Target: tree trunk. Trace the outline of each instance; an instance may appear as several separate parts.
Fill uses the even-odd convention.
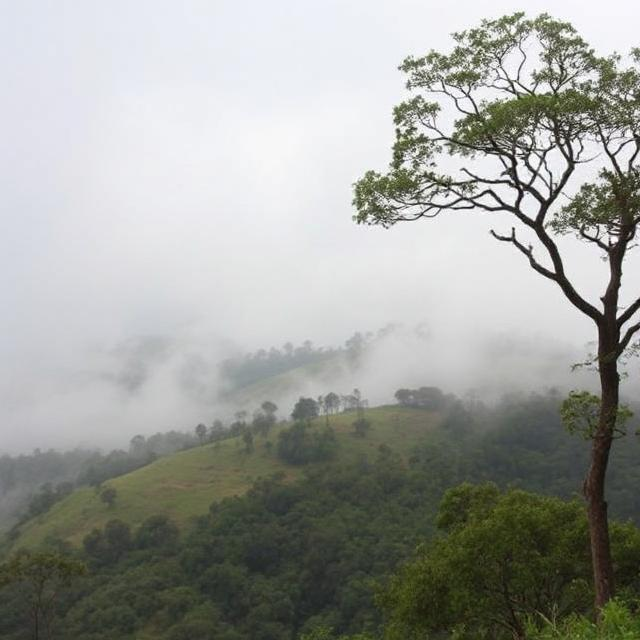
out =
[[[612,558],[611,554],[607,510],[607,503],[605,499],[605,482],[610,450],[612,444],[619,404],[619,378],[616,353],[619,342],[615,339],[608,339],[601,334],[609,332],[601,330],[599,349],[599,371],[601,390],[601,400],[598,426],[592,440],[590,465],[584,484],[584,493],[587,503],[588,516],[595,594],[595,606],[598,617],[603,606],[613,597],[615,590]]]

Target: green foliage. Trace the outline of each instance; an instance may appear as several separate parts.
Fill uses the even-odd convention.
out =
[[[303,421],[310,422],[311,420],[319,415],[319,407],[317,401],[311,398],[300,397],[296,403],[292,412],[291,417],[296,421]]]
[[[111,508],[114,506],[117,496],[117,490],[109,485],[104,487],[100,488],[99,494],[100,496],[100,500],[109,507]]]
[[[252,422],[252,428],[253,432],[263,437],[267,437],[276,423],[276,416],[277,406],[272,402],[266,401],[261,404],[261,410],[254,415]]]
[[[194,430],[197,437],[201,444],[203,444],[207,435],[207,428],[205,424],[201,423],[199,423],[195,428]]]
[[[370,429],[371,425],[370,421],[362,417],[357,419],[353,422],[354,434],[359,437],[364,437]]]
[[[310,631],[301,635],[299,640],[373,640],[373,636],[366,634],[344,635],[335,635],[329,627],[317,627]]]
[[[249,429],[245,429],[242,435],[242,440],[244,444],[244,449],[245,453],[252,453],[254,450],[254,438],[253,434]]]
[[[446,491],[440,503],[436,521],[438,528],[444,531],[449,532],[463,528],[472,522],[481,519],[495,507],[500,498],[500,489],[493,483],[486,483],[474,485],[467,482]]]
[[[40,487],[39,491],[33,496],[29,502],[26,514],[24,519],[32,518],[45,513],[57,502],[63,499],[73,491],[73,483],[69,482],[63,482],[53,487],[50,483],[46,483]]]
[[[602,170],[596,183],[582,185],[579,192],[573,196],[570,203],[564,206],[553,220],[551,224],[555,232],[564,234],[571,233],[580,236],[580,231],[599,235],[605,230],[610,234],[617,232],[622,217],[629,223],[633,223],[633,213],[640,210],[640,176],[633,174],[617,174],[607,170]]]
[[[241,453],[243,444],[239,439],[229,438],[166,456],[130,474],[114,479],[108,483],[118,491],[118,498],[113,508],[105,509],[92,490],[81,488],[53,506],[44,518],[32,519],[15,532],[14,545],[34,546],[43,543],[46,538],[56,536],[76,545],[94,528],[102,528],[108,520],[116,518],[128,523],[133,529],[150,516],[161,513],[168,516],[180,526],[187,525],[194,516],[205,514],[212,501],[245,493],[256,479],[286,470],[292,480],[300,476],[305,467],[292,467],[277,456],[277,435],[285,427],[275,424],[269,436],[272,446],[260,437],[254,439],[256,455],[248,456]],[[394,447],[404,456],[408,456],[415,445],[423,440],[440,423],[441,415],[408,407],[386,406],[368,410],[367,417],[373,425],[366,441],[352,437],[353,413],[340,413],[333,416],[331,424],[339,444],[335,460],[340,463],[358,459],[369,450],[374,450],[382,443],[394,441]]]
[[[624,68],[618,56],[598,57],[571,25],[544,14],[530,20],[521,12],[494,20],[484,20],[479,27],[454,34],[454,47],[448,54],[432,51],[424,56],[407,58],[400,68],[408,75],[407,88],[414,94],[395,109],[396,139],[389,174],[368,171],[355,186],[354,200],[357,222],[387,226],[399,221],[437,215],[440,211],[471,209],[517,213],[522,223],[528,214],[522,204],[529,201],[537,208],[548,197],[552,205],[572,174],[575,162],[600,162],[600,182],[583,186],[567,206],[555,209],[551,227],[560,233],[572,231],[584,240],[618,234],[621,224],[635,224],[640,206],[640,186],[633,154],[634,133],[640,116],[640,77],[637,52],[632,57],[634,65]],[[612,161],[610,170],[604,168],[598,153],[585,157],[585,146],[592,145],[608,153],[618,149],[618,143],[632,146],[627,167]],[[463,164],[447,173],[440,173],[442,155],[457,156]],[[478,159],[497,158],[499,170],[489,175]],[[445,105],[452,107],[461,116],[450,125],[450,119],[442,117]],[[549,160],[553,157],[564,164],[559,169]],[[541,220],[549,213],[545,205]]]
[[[465,409],[455,402],[441,416],[422,408],[384,407],[367,411],[372,427],[366,439],[352,437],[353,413],[335,415],[332,424],[341,447],[328,465],[286,466],[267,454],[263,440],[255,439],[256,454],[246,456],[225,439],[217,452],[211,444],[178,454],[115,482],[120,496],[113,510],[100,508],[106,519],[95,524],[94,545],[85,555],[92,574],[61,594],[55,626],[60,640],[140,640],[151,638],[213,637],[234,640],[290,640],[325,626],[335,637],[377,633],[383,621],[373,602],[376,589],[412,557],[418,544],[429,550],[439,501],[441,539],[459,535],[471,525],[481,528],[482,514],[495,511],[503,496],[495,485],[462,485],[441,498],[444,490],[467,480],[494,479],[498,487],[513,484],[543,492],[570,495],[580,484],[578,462],[584,462],[589,451],[563,431],[559,416],[560,396],[550,394],[508,398],[492,410],[477,403]],[[280,477],[260,480],[246,491],[246,485],[231,484],[227,498],[216,500],[209,515],[194,521],[180,520],[180,530],[165,516],[149,519],[141,526],[120,516],[136,496],[143,495],[135,514],[145,520],[149,509],[161,507],[167,491],[177,483],[189,486],[179,497],[187,501],[201,483],[220,482],[257,471],[261,475],[282,471]],[[611,509],[627,517],[639,517],[640,499],[633,488],[640,480],[637,462],[640,448],[631,438],[615,455],[617,472],[610,485]],[[627,524],[612,528],[618,582],[627,594],[639,593],[637,569],[640,564],[636,531]],[[0,638],[23,640],[24,621],[11,588],[0,596]],[[518,540],[536,518],[536,499],[530,515],[514,508],[512,534]],[[486,524],[475,559],[481,556],[488,539],[499,541],[508,529]],[[101,504],[90,491],[83,509]],[[571,540],[572,520],[568,516],[566,537]],[[47,517],[55,516],[61,505],[55,505]],[[322,432],[318,427],[307,427],[309,434]],[[533,568],[547,565],[539,558]]]
[[[142,523],[135,535],[135,545],[141,549],[151,549],[155,548],[168,549],[172,549],[176,544],[178,539],[179,533],[178,527],[167,516],[157,515],[149,518]]]
[[[389,619],[387,636],[392,640],[432,632],[455,632],[457,638],[482,639],[523,637],[528,620],[535,615],[559,619],[573,612],[588,612],[594,599],[590,585],[590,560],[586,517],[583,505],[515,490],[499,493],[495,485],[474,486],[466,484],[446,492],[436,521],[448,534],[419,550],[417,558],[396,575],[380,599]],[[613,545],[620,586],[633,584],[640,551],[640,532],[631,525],[614,524]]]
[[[600,398],[587,391],[572,391],[562,404],[561,409],[561,417],[564,425],[568,432],[572,434],[578,433],[586,440],[592,439],[597,429],[600,415]],[[618,438],[626,435],[626,423],[634,415],[626,405],[618,405],[614,432]]]
[[[417,389],[412,389],[402,388],[397,390],[394,395],[399,404],[406,406],[411,406],[422,407],[433,410],[442,410],[453,400],[452,396],[447,397],[438,387],[421,387]]]
[[[373,631],[381,622],[373,602],[373,580],[391,571],[398,562],[409,557],[419,540],[429,535],[438,493],[432,476],[422,470],[407,469],[398,456],[387,450],[369,463],[309,467],[307,477],[292,485],[286,477],[259,481],[245,497],[228,498],[212,506],[211,516],[200,518],[183,538],[173,537],[173,544],[165,544],[171,536],[162,518],[155,518],[133,533],[130,546],[120,524],[112,523],[96,532],[103,551],[119,541],[124,541],[119,554],[91,555],[92,573],[84,585],[62,603],[58,627],[64,640],[158,638],[217,637],[233,640],[286,640],[311,631],[315,621],[335,629],[335,637],[359,638],[358,634]],[[22,621],[11,621],[4,603],[0,601],[0,636],[9,638]]]
[[[318,429],[313,429],[303,422],[296,422],[291,427],[280,432],[278,437],[277,454],[282,460],[290,464],[299,465],[330,460],[335,456],[338,445],[334,430],[328,426]]]
[[[151,461],[152,451],[148,449],[140,455],[134,455],[121,451],[113,451],[107,454],[102,454],[94,451],[78,449],[66,452],[58,452],[53,450],[43,451],[36,449],[32,454],[15,456],[4,455],[0,456],[0,529],[15,525],[20,526],[30,519],[47,513],[57,503],[61,501],[78,486],[88,484],[94,485],[147,464]],[[156,446],[161,438],[164,443],[164,434],[157,434],[148,441],[148,446]],[[179,446],[168,448],[165,452],[175,451]]]
[[[29,621],[33,638],[50,638],[53,617],[55,612],[56,598],[61,590],[69,587],[73,580],[86,573],[86,567],[82,562],[56,553],[39,552],[33,554],[24,552],[15,555],[0,566],[0,591],[10,588],[11,592],[9,596],[24,613],[24,618]]]
[[[114,519],[107,522],[103,530],[93,529],[83,540],[83,547],[86,554],[91,561],[96,565],[112,564],[118,560],[132,548],[133,544],[130,527],[125,523],[119,520]]]
[[[612,600],[604,607],[601,613],[602,618],[599,625],[584,617],[578,616],[572,616],[560,622],[545,620],[543,626],[539,629],[539,621],[531,622],[528,627],[527,634],[528,640],[634,640],[640,637],[640,618],[620,601]]]

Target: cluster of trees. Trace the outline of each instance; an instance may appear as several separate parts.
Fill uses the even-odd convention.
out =
[[[21,520],[21,522],[45,513],[57,502],[61,500],[72,492],[74,488],[73,482],[62,482],[54,486],[50,483],[46,483],[34,494],[29,502],[26,512]]]
[[[422,387],[415,389],[402,388],[397,390],[394,395],[399,405],[408,406],[420,407],[438,412],[457,400],[451,394],[445,395],[438,387],[429,387]]]
[[[338,444],[335,433],[331,427],[325,426],[321,428],[312,428],[309,423],[302,421],[297,421],[290,427],[283,430],[278,434],[277,451],[278,457],[289,464],[300,465],[331,460],[337,452]]]
[[[203,422],[195,427],[194,432],[200,445],[213,442],[218,443],[223,440],[236,437],[240,437],[244,443],[246,453],[252,453],[254,446],[254,438],[258,436],[266,439],[277,422],[277,415],[278,407],[274,402],[267,400],[261,404],[259,409],[254,410],[252,420],[248,421],[249,413],[245,410],[240,410],[235,413],[235,419],[226,428],[222,421],[218,419],[214,420],[211,427],[207,427]]]
[[[545,620],[560,619],[576,613],[588,614],[592,611],[593,601],[587,520],[583,506],[575,500],[569,502],[513,489],[502,493],[494,483],[477,485],[463,484],[446,492],[440,506],[436,521],[443,535],[420,549],[416,558],[405,566],[392,580],[380,602],[387,613],[389,640],[456,631],[456,638],[473,640],[526,639],[528,627]],[[618,587],[639,594],[640,530],[632,524],[614,523],[612,527],[613,555],[616,563]]]
[[[0,566],[0,589],[9,586],[14,594],[18,593],[23,609],[12,612],[15,617],[19,617],[21,613],[25,614],[23,637],[29,637],[35,640],[52,640],[52,625],[55,614],[56,599],[61,589],[69,586],[74,579],[86,573],[86,566],[80,561],[50,552],[41,552],[35,553],[23,552],[17,554],[8,561]]]
[[[351,394],[340,395],[332,391],[315,399],[308,397],[300,397],[296,403],[292,412],[291,417],[295,420],[309,421],[317,417],[322,414],[325,418],[326,425],[329,425],[329,417],[343,411],[358,411],[358,417],[362,417],[362,413],[368,405],[368,401],[362,397],[362,393],[359,389],[355,388]]]
[[[103,529],[94,528],[83,540],[84,559],[90,567],[95,568],[112,565],[129,552],[136,550],[162,549],[167,550],[175,549],[178,542],[179,531],[176,525],[167,516],[157,515],[149,518],[142,523],[133,534],[129,525],[120,520],[114,519],[107,522]]]
[[[357,411],[357,419],[354,423],[354,429],[357,435],[364,435],[371,426],[364,416],[364,410],[368,403],[359,390],[355,388],[351,394],[340,395],[332,391],[320,396],[316,399],[309,397],[300,397],[296,402],[291,413],[291,418],[295,424],[280,434],[278,448],[278,452],[281,458],[295,464],[304,464],[311,461],[327,460],[331,458],[337,445],[333,431],[329,429],[330,417],[341,411]],[[215,419],[210,427],[200,422],[194,429],[195,441],[202,445],[240,436],[246,453],[253,453],[255,437],[267,438],[278,421],[277,416],[278,407],[274,402],[267,400],[262,403],[249,420],[250,413],[244,409],[236,412],[233,421],[226,427],[222,421]],[[320,415],[324,416],[326,429],[317,432],[306,428]],[[270,441],[266,441],[269,446],[273,446]]]
[[[154,535],[147,535],[148,523],[135,532],[115,520],[86,537],[79,559],[90,565],[90,575],[76,583],[59,602],[55,623],[60,639],[97,640],[117,637],[123,640],[137,638],[145,627],[153,636],[167,640],[207,638],[287,640],[322,624],[345,632],[376,628],[381,620],[372,600],[371,577],[385,575],[398,560],[409,556],[417,541],[430,530],[426,523],[434,505],[424,498],[429,482],[407,472],[401,460],[385,450],[373,462],[349,467],[315,467],[307,480],[295,486],[276,478],[259,482],[245,497],[227,499],[213,506],[210,516],[200,518],[195,527],[181,537],[150,527]],[[15,614],[25,609],[20,595],[9,586],[0,599],[0,635],[8,640],[29,637],[24,618]]]
[[[131,439],[129,445],[129,454],[134,457],[140,459],[154,459],[159,456],[170,454],[180,450],[191,448],[197,444],[197,440],[192,433],[173,430],[165,432],[159,432],[149,436],[145,436],[138,434]]]

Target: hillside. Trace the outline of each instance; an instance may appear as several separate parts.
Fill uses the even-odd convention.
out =
[[[293,399],[302,394],[306,394],[309,382],[313,382],[317,387],[330,388],[335,381],[345,376],[349,369],[349,363],[343,354],[336,354],[319,361],[299,366],[278,374],[266,376],[257,381],[222,394],[222,399],[234,406],[248,408],[253,407],[257,398],[275,398],[280,404],[284,398]]]
[[[109,520],[118,518],[135,527],[151,515],[165,514],[183,526],[193,517],[206,513],[210,504],[225,497],[243,494],[259,478],[282,472],[291,480],[302,475],[303,468],[284,464],[265,445],[266,441],[257,437],[253,453],[245,453],[240,438],[225,440],[216,445],[209,444],[162,458],[147,466],[108,482],[117,492],[117,500],[111,508],[105,505],[92,487],[79,489],[57,504],[47,513],[26,523],[14,543],[13,548],[37,546],[53,536],[77,545],[95,527],[101,527]],[[353,412],[331,417],[331,426],[335,429],[339,444],[337,463],[354,460],[363,455],[375,456],[380,445],[385,443],[403,456],[410,452],[441,419],[439,414],[416,408],[393,406],[385,406],[367,410],[367,417],[373,426],[365,438],[356,438],[352,432]],[[275,443],[278,431],[277,427],[268,439]],[[316,423],[323,424],[325,418],[319,418]]]

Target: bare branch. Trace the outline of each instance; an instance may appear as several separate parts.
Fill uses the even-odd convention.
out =
[[[557,274],[541,265],[533,256],[533,247],[530,245],[526,247],[517,239],[516,234],[515,227],[512,227],[511,234],[508,236],[498,234],[493,228],[490,232],[493,237],[502,242],[507,242],[512,244],[524,255],[528,258],[531,267],[540,274],[547,278],[557,282],[558,280]]]
[[[582,225],[579,230],[580,236],[586,240],[596,245],[604,251],[608,253],[610,250],[610,245],[607,244],[600,239],[600,229],[598,228],[595,235],[589,234],[586,225]]]
[[[625,350],[628,346],[632,338],[640,329],[640,321],[628,328],[624,335],[619,344],[617,356],[619,357]]]
[[[618,318],[617,323],[618,328],[620,328],[628,321],[632,318],[634,314],[640,310],[640,298],[638,298],[630,305],[626,309]]]

